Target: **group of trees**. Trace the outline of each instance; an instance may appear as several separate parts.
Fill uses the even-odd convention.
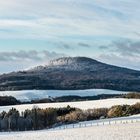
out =
[[[20,104],[20,101],[19,101],[15,98],[11,96],[0,96],[0,106],[14,105]]]
[[[95,109],[81,110],[76,108],[72,108],[69,106],[68,106],[64,108],[50,108],[42,109],[35,107],[31,110],[25,110],[24,112],[20,113],[16,109],[12,108],[8,113],[4,112],[0,113],[0,131],[15,131],[34,130],[38,130],[46,128],[50,128],[56,125],[66,124],[71,123],[79,122],[80,121],[84,121],[107,118],[119,117],[132,115],[140,113],[140,103],[138,103],[134,105],[120,105],[114,106],[110,108],[103,108]]]
[[[0,130],[3,131],[14,131],[21,130],[19,131],[28,130],[33,130],[42,129],[48,127],[54,123],[55,121],[56,123],[56,113],[55,109],[46,109],[44,110],[35,108],[31,110],[27,110],[20,115],[20,113],[15,109],[11,109],[8,113],[4,112],[3,111],[0,115]]]
[[[25,110],[24,112],[20,113],[16,109],[12,108],[8,113],[4,112],[0,113],[0,131],[16,131],[33,130],[37,130],[46,128],[50,128],[51,127],[58,122],[57,117],[61,115],[65,115],[75,110],[75,108],[72,108],[68,106],[69,107],[63,108],[57,108],[59,109],[51,108],[41,109],[37,107],[35,107],[31,110]]]
[[[130,93],[122,95],[123,98],[133,99],[132,98],[136,99],[140,99],[140,93],[136,92],[137,93],[133,92],[131,93]]]
[[[92,109],[84,110],[76,109],[75,111],[71,112],[68,114],[61,116],[58,117],[59,122],[66,123],[72,123],[82,121],[96,120],[97,119],[105,118],[107,117],[108,109],[106,108],[100,108],[98,109]]]
[[[140,112],[140,103],[137,103],[133,105],[121,105],[123,106],[120,105],[114,106],[109,109],[107,116],[111,118],[114,117],[121,117],[128,116],[136,114],[139,114]]]
[[[133,115],[138,114],[140,114],[140,103],[137,103],[133,105],[117,105],[110,108],[103,108],[93,109],[83,110],[85,111],[78,109],[76,109],[76,110],[65,115],[61,116],[58,117],[59,122],[66,123],[72,123],[81,121],[85,121],[101,119],[108,118],[121,117]]]

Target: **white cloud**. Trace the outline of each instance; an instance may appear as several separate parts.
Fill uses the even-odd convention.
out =
[[[125,57],[118,54],[112,53],[108,54],[103,54],[97,57],[97,59],[103,62],[114,65],[118,66],[125,67],[133,69],[140,70],[140,64],[139,66],[140,62],[140,57],[137,56],[133,57],[129,56],[131,57],[127,56],[125,56]]]
[[[103,53],[98,56],[98,59],[105,62],[115,65],[126,67],[134,69],[140,70],[140,43],[139,41],[125,40],[116,40],[118,41],[113,41],[110,45],[106,46],[105,45],[103,49],[107,50],[107,53]]]
[[[64,54],[62,54],[54,52],[50,52],[46,50],[38,52],[38,51],[33,50],[29,51],[25,51],[21,50],[22,51],[12,52],[0,52],[0,73],[6,72],[10,72],[14,71],[21,70],[29,68],[40,65],[46,65],[50,60],[55,59],[57,58],[67,56]]]
[[[73,1],[75,0],[28,0],[29,1],[21,0],[6,0],[4,1],[0,1],[0,18],[1,16],[0,23],[0,29],[6,28],[9,29],[13,28],[13,31],[10,35],[8,32],[3,35],[0,32],[0,37],[6,38],[8,34],[8,36],[13,38],[13,33],[15,38],[46,38],[50,36],[56,38],[75,35],[78,36],[82,35],[84,36],[88,35],[93,36],[106,36],[123,37],[139,39],[139,36],[135,33],[139,32],[140,19],[139,16],[140,11],[137,6],[140,6],[140,2],[136,0],[132,1],[128,0],[127,2],[124,0],[120,0],[116,2],[112,0],[103,0],[105,1],[98,0],[94,0],[94,2],[91,0],[84,1],[82,0]],[[117,4],[117,9],[116,7]]]

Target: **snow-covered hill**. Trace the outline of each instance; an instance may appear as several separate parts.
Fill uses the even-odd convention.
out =
[[[57,69],[61,70],[61,69],[65,70],[78,71],[86,70],[87,69],[92,71],[96,71],[98,69],[99,71],[100,67],[102,69],[106,67],[106,65],[100,62],[89,58],[83,57],[62,57],[64,58],[54,59],[56,60],[51,60],[48,65],[44,66],[42,66],[36,67],[30,70],[30,71],[34,71],[32,72],[36,71],[43,72],[47,70],[48,68],[51,69],[55,69],[53,70]]]
[[[29,70],[25,71],[14,72],[7,74],[0,75],[0,89],[1,91],[10,90],[34,90],[32,89],[41,90],[47,90],[49,89],[54,90],[58,89],[59,90],[69,90],[90,89],[111,89],[123,91],[140,91],[140,85],[139,87],[140,79],[140,71],[119,67],[103,63],[90,58],[84,57],[64,57],[52,61],[48,64],[45,66],[39,66]]]
[[[9,111],[9,109],[14,108],[15,108],[21,112],[27,109],[32,109],[33,107],[46,108],[52,107],[53,108],[67,107],[69,104],[72,108],[73,107],[79,108],[84,110],[88,109],[99,108],[107,108],[111,107],[115,105],[123,105],[125,104],[130,105],[134,104],[138,102],[140,102],[140,99],[129,99],[115,98],[117,99],[113,98],[115,99],[107,99],[101,100],[89,101],[73,102],[56,103],[52,103],[36,104],[29,104],[23,105],[7,106],[1,106],[0,108],[0,112],[5,111]]]

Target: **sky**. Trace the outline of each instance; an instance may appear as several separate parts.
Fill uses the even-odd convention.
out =
[[[93,58],[103,62],[128,68],[140,70],[140,1],[138,0],[68,0],[0,0],[0,73],[5,73],[13,71],[28,69],[35,66],[39,65],[43,65],[47,64],[50,60],[55,59],[60,57],[71,56],[84,56]]]

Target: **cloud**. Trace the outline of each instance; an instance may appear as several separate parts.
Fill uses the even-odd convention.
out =
[[[22,61],[20,60],[25,61],[41,61],[54,59],[60,57],[65,56],[65,54],[55,53],[57,52],[50,52],[45,50],[38,52],[40,51],[32,50],[28,51],[20,50],[22,51],[12,52],[0,52],[0,61]]]
[[[129,56],[125,57],[120,55],[115,54],[111,53],[113,54],[103,54],[99,56],[98,57],[97,59],[103,62],[107,62],[106,63],[118,66],[125,67],[133,69],[140,70],[140,64],[139,66],[140,62],[140,57],[127,57]]]
[[[83,48],[86,49],[87,47],[87,49],[91,48],[90,44],[81,42],[77,42],[79,43],[75,42],[71,43],[72,42],[68,42],[64,41],[66,42],[56,42],[52,44],[54,44],[61,49],[69,50],[70,52],[70,50],[73,51],[77,49],[78,49],[82,50]]]
[[[57,58],[67,56],[64,54],[62,54],[54,52],[50,52],[46,50],[42,51],[38,52],[40,51],[30,50],[32,51],[28,51],[20,50],[22,51],[12,52],[0,52],[0,73],[5,72],[9,72],[14,71],[21,70],[29,68],[40,65],[46,65],[50,60],[55,59]]]
[[[77,44],[82,47],[88,48],[92,47],[90,45],[86,43],[81,42]]]
[[[107,53],[103,53],[98,56],[98,59],[105,62],[115,65],[126,67],[134,69],[140,70],[140,42],[138,41],[127,40],[122,39],[120,40],[113,41],[111,44],[107,45],[109,46],[104,46],[103,48],[105,48],[106,50],[106,47],[107,47],[107,52],[108,51]],[[101,47],[99,48],[102,48],[102,45]]]
[[[109,49],[109,47],[107,46],[102,46],[104,45],[98,47],[100,48],[98,49],[105,50]]]
[[[73,46],[71,46],[67,43],[63,42],[58,42],[54,44],[61,49],[71,50],[72,49],[73,51]]]
[[[42,52],[44,55],[45,56],[41,59],[44,61],[48,60],[49,61],[53,59],[54,59],[67,56],[66,54],[59,53],[53,52],[55,51],[51,52],[45,50]]]
[[[32,38],[36,39],[36,38],[40,39],[45,38],[57,38],[57,39],[74,36],[107,36],[120,37],[135,38],[139,39],[139,35],[135,33],[140,31],[139,30],[140,17],[139,19],[140,8],[139,10],[140,2],[137,0],[133,0],[133,2],[130,0],[127,1],[123,0],[114,1],[112,0],[103,0],[105,1],[97,0],[94,1],[90,0],[85,1],[81,0],[74,1],[74,0],[68,1],[70,0],[35,0],[37,1],[31,0],[26,1],[24,0],[6,0],[4,1],[0,1],[0,27],[3,31],[0,35],[0,38]],[[3,29],[12,30],[12,33],[6,31],[5,33]]]
[[[130,56],[132,56],[139,55],[140,58],[140,42],[140,41],[134,41],[130,40],[126,39],[128,40],[124,39],[126,40],[122,39],[124,40],[114,41],[112,44],[112,46],[116,52],[120,53],[122,56],[127,56],[125,55]]]
[[[0,61],[18,61],[25,60],[23,61],[30,60],[35,60],[40,61],[41,59],[41,57],[39,57],[39,53],[37,51],[33,50],[34,51],[27,51],[29,52],[24,51],[12,52],[0,52]]]

